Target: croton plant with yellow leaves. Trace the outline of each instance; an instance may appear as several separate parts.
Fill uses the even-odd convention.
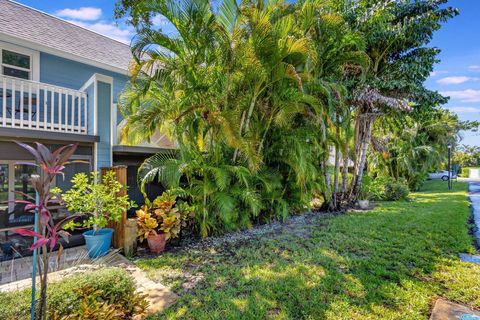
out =
[[[189,220],[193,218],[194,212],[193,207],[184,202],[177,202],[175,195],[166,192],[151,201],[146,197],[145,205],[136,211],[138,230],[138,236],[141,242],[149,236],[154,236],[163,233],[167,241],[172,238],[178,237],[182,228],[186,226]]]

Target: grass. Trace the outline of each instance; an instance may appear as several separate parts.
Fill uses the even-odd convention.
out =
[[[152,277],[167,283],[181,296],[177,304],[150,319],[403,319],[428,319],[434,300],[440,296],[480,308],[480,266],[461,262],[458,257],[459,252],[475,252],[468,222],[470,215],[465,183],[454,183],[454,190],[448,193],[445,182],[428,182],[421,192],[412,194],[410,202],[383,202],[370,212],[359,212],[330,217],[316,216],[299,228],[287,228],[278,233],[260,236],[245,242],[200,250],[188,250],[137,262],[140,267],[148,271]],[[184,289],[181,284],[192,277],[199,279],[193,289]]]

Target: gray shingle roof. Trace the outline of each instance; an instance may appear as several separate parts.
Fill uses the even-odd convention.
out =
[[[91,61],[116,69],[127,70],[129,62],[132,58],[130,47],[125,44],[50,15],[9,0],[0,0],[0,33],[12,37],[28,41],[42,47],[46,47],[84,60]]]

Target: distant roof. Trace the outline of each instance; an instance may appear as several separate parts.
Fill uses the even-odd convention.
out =
[[[59,51],[71,57],[72,60],[92,61],[105,66],[108,69],[118,69],[122,70],[126,73],[129,63],[132,58],[130,47],[128,45],[71,23],[38,10],[9,0],[0,0],[0,39],[2,34],[25,41],[32,43],[40,47],[53,49],[55,51]]]

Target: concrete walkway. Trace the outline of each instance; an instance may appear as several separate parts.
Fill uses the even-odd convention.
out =
[[[465,306],[442,299],[438,299],[435,304],[430,320],[479,320],[480,312],[477,311]]]
[[[26,257],[21,257],[10,260],[0,262],[0,292],[3,285],[18,282],[22,280],[31,278],[32,266],[32,256],[28,256]],[[56,254],[52,254],[50,258],[50,271],[53,272],[58,271],[85,264],[91,264],[108,262],[109,255],[104,259],[100,259],[97,261],[92,261],[88,256],[88,254],[84,246],[80,246],[66,249],[64,249],[60,259],[58,259]]]

